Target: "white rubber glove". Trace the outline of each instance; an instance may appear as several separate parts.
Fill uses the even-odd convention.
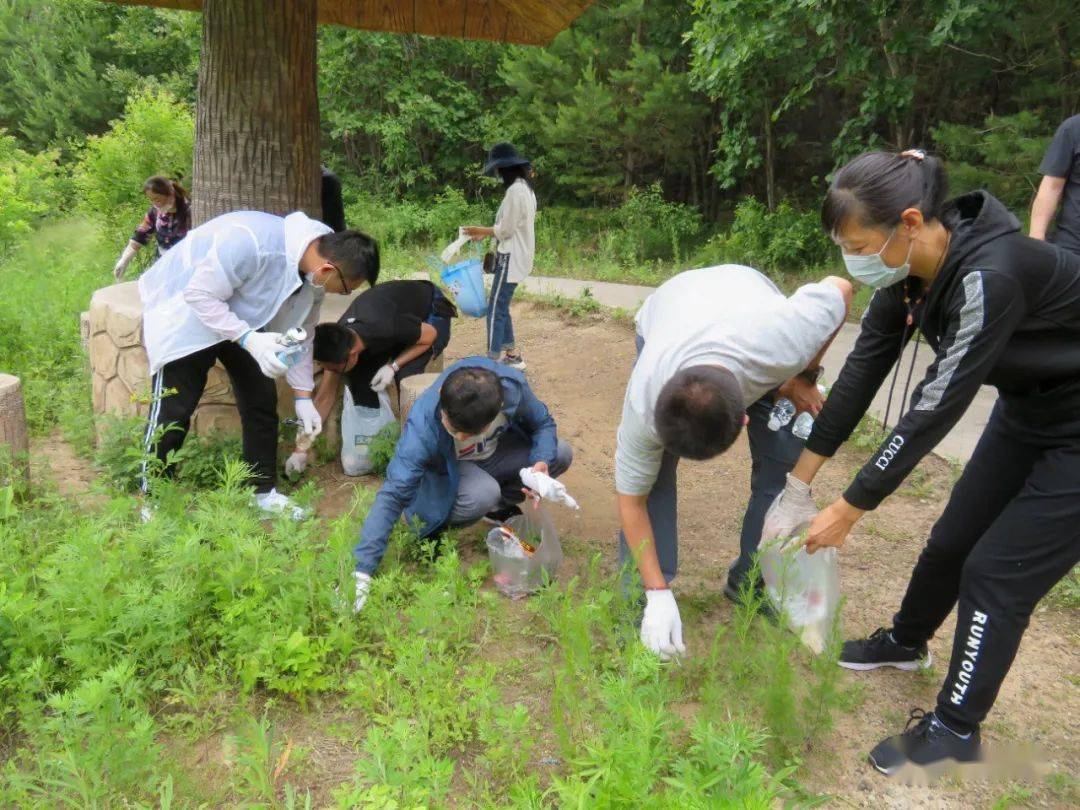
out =
[[[370,386],[373,391],[378,392],[384,391],[394,380],[396,372],[391,365],[385,365],[376,372],[371,381]]]
[[[354,613],[359,613],[362,609],[367,600],[369,594],[371,578],[368,574],[358,571],[354,571],[355,587],[355,598],[353,610]]]
[[[298,476],[303,473],[306,468],[308,457],[308,453],[298,450],[292,453],[285,462],[285,472],[287,476]]]
[[[302,425],[303,433],[312,438],[318,436],[322,429],[322,418],[310,397],[298,397],[295,401],[295,412]]]
[[[114,277],[117,282],[121,281],[125,272],[127,267],[136,254],[137,250],[130,241],[125,248],[113,269]]]
[[[541,498],[564,504],[572,509],[579,509],[578,503],[567,491],[565,485],[549,475],[530,468],[522,468],[518,473],[525,487],[529,489]]]
[[[258,364],[263,374],[273,379],[283,376],[289,368],[276,356],[284,347],[281,341],[283,336],[279,333],[248,331],[237,341],[239,345],[251,354]]]
[[[778,538],[791,538],[802,525],[808,523],[817,515],[818,511],[812,497],[810,485],[796,478],[789,472],[785,488],[776,498],[767,512],[763,523],[762,544]]]
[[[649,649],[660,656],[665,661],[685,652],[682,636],[681,618],[673,593],[669,588],[662,590],[647,590],[645,593],[647,601],[641,626],[641,641]]]

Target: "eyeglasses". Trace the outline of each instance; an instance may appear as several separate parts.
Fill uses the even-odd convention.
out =
[[[331,262],[327,262],[330,266],[334,268],[338,275],[342,288],[345,293],[349,293],[353,291],[346,282],[346,280],[340,268]]]

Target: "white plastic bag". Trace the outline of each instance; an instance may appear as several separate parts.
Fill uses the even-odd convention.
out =
[[[780,537],[763,542],[759,551],[759,563],[769,597],[778,612],[785,617],[790,627],[815,654],[823,652],[832,633],[840,602],[840,593],[837,554],[835,548],[824,548],[809,556],[805,549],[805,536],[810,523],[804,523],[797,528],[793,538]]]
[[[341,461],[344,473],[349,476],[357,476],[369,474],[373,468],[369,448],[370,442],[386,425],[396,421],[387,394],[381,391],[378,396],[380,405],[377,409],[354,405],[349,388],[345,386],[341,422],[341,432],[342,438]]]
[[[491,530],[486,538],[495,585],[500,592],[513,599],[520,599],[538,590],[548,580],[554,579],[563,556],[560,542],[553,522],[542,506],[536,509],[526,506],[522,515],[512,517],[501,526]]]

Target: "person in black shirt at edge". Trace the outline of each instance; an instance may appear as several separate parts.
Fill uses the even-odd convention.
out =
[[[321,221],[336,232],[345,231],[346,225],[344,207],[341,182],[337,176],[325,166],[321,166],[321,198],[322,214]]]
[[[326,420],[340,393],[343,380],[348,387],[354,405],[375,408],[379,406],[378,394],[391,384],[423,372],[428,363],[443,352],[449,342],[451,329],[450,319],[457,316],[457,309],[432,282],[423,280],[396,280],[382,283],[365,291],[355,299],[337,323],[324,323],[316,326],[313,346],[314,360],[322,366],[323,374],[314,397],[315,408]],[[291,475],[302,472],[306,467],[307,453],[297,450],[286,460],[286,472]]]
[[[794,505],[811,506],[809,486],[818,470],[852,432],[916,330],[936,355],[904,414],[841,497],[817,514],[807,533],[806,551],[841,546],[857,521],[889,495],[954,426],[983,384],[996,386],[999,396],[987,425],[913,571],[907,591],[889,627],[843,645],[839,664],[858,671],[888,666],[913,671],[930,660],[927,644],[956,605],[957,621],[949,667],[933,712],[913,711],[906,730],[879,743],[869,755],[872,766],[884,774],[926,769],[931,773],[982,760],[979,730],[1010,668],[1036,604],[1080,559],[1080,256],[1021,234],[1019,220],[986,191],[975,191],[945,203],[947,180],[942,163],[918,149],[899,154],[872,151],[857,158],[838,171],[821,209],[824,228],[841,248],[849,274],[877,289],[863,319],[860,334],[766,523],[769,537],[789,535],[795,528]]]
[[[1052,240],[1057,245],[1074,253],[1080,254],[1080,115],[1075,115],[1064,121],[1059,127],[1038,170],[1044,175],[1033,203],[1031,213],[1030,236],[1037,239],[1046,239],[1052,221],[1060,203],[1060,210]]]

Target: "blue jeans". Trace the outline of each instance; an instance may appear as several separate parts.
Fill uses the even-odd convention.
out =
[[[773,404],[771,396],[767,395],[747,408],[749,420],[747,428],[752,461],[751,496],[745,511],[740,538],[740,555],[729,568],[728,580],[737,590],[752,567],[754,556],[760,542],[765,514],[774,499],[784,488],[787,474],[794,467],[804,443],[791,433],[792,422],[774,433],[766,424]],[[660,567],[668,584],[676,577],[678,567],[677,474],[678,458],[665,451],[657,478],[647,498],[646,506],[653,532],[653,537]],[[619,565],[624,566],[629,558],[629,551],[624,534],[619,532]],[[637,336],[637,347],[639,356],[644,343],[643,338]]]
[[[506,349],[514,349],[515,339],[509,305],[518,284],[507,282],[509,263],[509,254],[497,252],[492,286],[490,291],[486,318],[487,328],[487,351],[490,358],[498,359]]]

